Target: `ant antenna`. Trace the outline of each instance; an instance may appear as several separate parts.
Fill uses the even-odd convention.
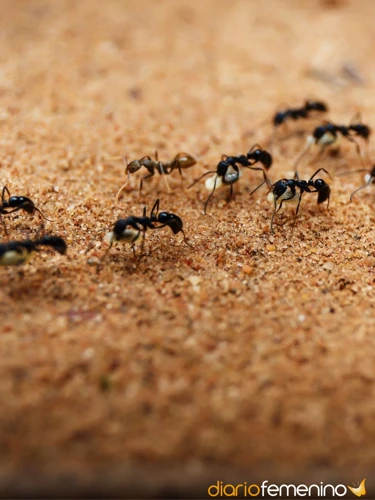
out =
[[[193,181],[193,183],[188,186],[187,189],[191,188],[194,185],[198,182],[204,177],[210,174],[215,173],[217,172],[215,171],[208,171],[206,172],[200,176],[200,177]]]
[[[216,184],[218,177],[216,174],[214,185],[213,189],[207,199],[204,206],[204,214],[207,215],[206,208],[207,210],[207,206],[216,189]],[[233,187],[231,184],[231,188],[233,189]]]
[[[116,205],[120,204],[119,203],[119,197],[121,193],[128,183],[129,183],[130,179],[130,172],[128,169],[128,178],[126,182],[121,186],[116,195],[115,200]],[[127,170],[128,164],[127,157],[123,157],[126,163],[126,168],[125,172]]]
[[[294,162],[293,167],[295,169],[297,169],[298,165],[304,156],[308,153],[315,141],[314,137],[312,136],[310,136],[307,140],[306,146],[305,147],[300,154],[299,154]],[[323,147],[320,154],[323,152],[324,148]]]
[[[266,183],[267,183],[270,191],[272,188],[272,184],[270,180],[267,176],[265,172],[262,168],[255,168],[253,169],[261,170],[263,174],[264,180],[250,193],[250,197],[253,194]]]
[[[158,155],[158,151],[156,150],[155,149],[155,154],[156,162],[157,162],[164,179],[168,191],[170,194],[171,190],[166,176],[166,172],[164,171],[162,162],[159,161]]]

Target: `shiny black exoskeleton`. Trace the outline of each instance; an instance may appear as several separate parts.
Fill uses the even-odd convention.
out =
[[[317,144],[327,134],[329,134],[336,138],[338,133],[340,133],[344,137],[350,140],[353,139],[353,136],[361,137],[366,140],[369,138],[371,131],[370,127],[362,123],[352,124],[348,126],[342,125],[336,125],[332,123],[328,123],[326,124],[315,128],[313,133],[313,137]]]
[[[275,114],[273,119],[273,123],[275,127],[279,126],[289,119],[294,120],[304,118],[308,118],[311,112],[327,112],[328,108],[325,102],[308,100],[305,103],[303,107],[297,108],[292,108],[286,109]]]
[[[43,213],[35,205],[33,201],[29,198],[25,196],[11,196],[8,188],[4,185],[2,192],[0,210],[0,215],[7,215],[22,210],[30,214],[37,212],[41,215],[41,217],[47,220]],[[7,232],[4,222],[2,221],[4,226],[5,232]]]
[[[318,205],[328,200],[327,209],[329,209],[329,204],[331,189],[329,185],[322,179],[314,179],[317,174],[321,171],[324,171],[327,175],[331,175],[324,169],[320,167],[312,176],[309,180],[300,180],[299,177],[298,172],[296,172],[294,179],[282,179],[270,186],[273,197],[274,207],[275,208],[271,219],[271,231],[273,234],[273,222],[275,214],[280,210],[284,202],[290,201],[298,196],[298,201],[295,216],[296,221],[302,197],[304,193],[318,193]]]
[[[118,220],[114,225],[113,230],[110,234],[109,241],[111,247],[114,242],[124,241],[124,242],[131,243],[134,251],[134,245],[137,241],[141,241],[143,246],[145,234],[148,229],[160,229],[167,226],[171,229],[174,234],[183,233],[184,241],[189,245],[184,232],[182,219],[178,215],[167,212],[159,212],[159,199],[157,199],[151,211],[150,216],[147,216],[147,210],[145,206],[141,217],[131,216],[125,219]]]
[[[300,161],[314,144],[319,145],[321,148],[315,159],[315,160],[325,151],[326,147],[335,145],[338,141],[340,136],[355,144],[357,154],[358,154],[363,161],[360,145],[357,141],[357,138],[361,138],[368,142],[371,131],[370,127],[360,122],[352,123],[348,126],[343,125],[339,125],[329,122],[315,128],[311,136],[307,139],[307,143],[305,147],[295,160],[294,164],[294,168],[297,168]]]
[[[188,188],[191,187],[204,177],[212,173],[216,174],[210,195],[208,197],[204,205],[204,213],[206,214],[207,207],[210,200],[213,195],[216,188],[221,185],[229,185],[230,187],[229,201],[233,194],[233,184],[239,180],[241,174],[240,167],[244,167],[253,170],[258,170],[264,172],[264,169],[268,170],[272,165],[273,159],[271,154],[256,144],[249,151],[246,155],[228,156],[223,155],[222,160],[219,162],[215,171],[209,171],[205,173],[193,182]],[[257,163],[261,163],[264,168],[257,167],[253,167]]]
[[[32,252],[39,251],[39,246],[46,246],[50,247],[62,255],[66,253],[67,246],[64,240],[58,236],[48,235],[36,240],[13,241],[8,243],[0,244],[0,265],[4,266],[13,265],[19,265],[27,262],[31,257]]]

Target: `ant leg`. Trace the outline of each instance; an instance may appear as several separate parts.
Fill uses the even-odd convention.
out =
[[[140,258],[142,258],[144,254],[145,238],[146,233],[146,229],[143,230],[141,246],[140,251]],[[135,255],[135,249],[134,251],[134,257]],[[139,235],[138,237],[135,239],[138,239]],[[139,233],[140,235],[140,232]]]
[[[315,142],[315,140],[312,135],[308,139],[305,147],[299,155],[298,155],[293,164],[293,167],[296,171],[298,166],[298,165],[302,159],[309,151],[311,147]]]
[[[163,176],[165,183],[167,187],[168,192],[170,193],[171,191],[166,175],[167,175],[167,173],[164,169],[161,162],[159,162],[159,165],[161,173]]]
[[[151,220],[154,215],[154,212],[156,212],[155,217],[156,219],[159,209],[159,204],[160,200],[158,199],[157,199],[154,204],[154,207],[153,205],[150,215]],[[144,218],[146,215],[146,213],[144,213]]]
[[[9,237],[6,225],[4,219],[2,215],[0,215],[1,222],[3,226],[5,235],[6,235],[6,238],[9,239]]]
[[[347,140],[355,144],[356,152],[357,154],[360,158],[363,166],[366,167],[366,165],[361,149],[359,142],[354,138],[349,136],[345,136]],[[368,159],[368,147],[367,149],[366,155]]]
[[[10,197],[10,193],[8,188],[6,187],[8,186],[4,186],[2,192],[2,205],[4,205],[5,201],[5,192],[8,196],[8,198]]]
[[[266,182],[270,190],[272,187],[272,185],[264,170],[262,168],[252,167],[247,167],[250,168],[253,170],[258,170],[262,171],[264,181],[256,187],[250,194],[250,196],[253,194],[261,187],[262,187]]]
[[[215,173],[217,172],[215,171],[209,171],[207,172],[206,172],[198,178],[197,179],[193,181],[193,183],[188,186],[187,189],[191,188],[194,185],[204,177],[210,174]]]
[[[284,200],[281,201],[279,206],[280,207],[276,208],[276,200],[274,197],[274,211],[271,218],[271,233],[274,234],[273,225],[274,217],[275,215],[281,208]]]
[[[351,203],[354,195],[354,194],[368,186],[373,182],[374,179],[375,178],[370,176],[368,181],[363,185],[361,186],[351,193],[350,197],[350,201]]]
[[[299,210],[302,197],[303,193],[303,191],[301,191],[298,202],[296,209],[295,216],[293,224],[294,225],[296,221],[298,214]]]
[[[130,171],[128,171],[128,178],[126,182],[121,186],[116,195],[115,200],[116,205],[118,205],[119,199],[119,197],[121,193],[128,183],[129,183],[130,179]]]
[[[233,195],[233,184],[231,184],[230,187],[230,192],[227,202],[228,204],[231,199]]]
[[[311,177],[309,180],[312,181],[317,174],[321,171],[323,171],[332,179],[333,179],[329,172],[324,168],[319,168]]]
[[[194,248],[193,245],[191,245],[188,241],[184,231],[182,229],[181,232],[182,232],[184,241],[189,247]]]
[[[204,214],[207,215],[206,208],[207,210],[207,206],[210,200],[213,195],[216,188],[216,186],[217,176],[215,179],[214,186],[212,191],[208,197],[204,205]]]
[[[258,185],[250,194],[250,196],[253,194],[267,182],[265,179],[264,181],[260,182],[262,183]]]
[[[326,146],[322,145],[319,151],[315,156],[310,162],[310,166],[311,165],[317,162],[318,160],[323,154],[325,152]]]
[[[150,178],[154,176],[154,171],[151,172],[143,177],[141,179],[140,184],[139,193],[140,195],[143,187],[143,181],[146,179]]]

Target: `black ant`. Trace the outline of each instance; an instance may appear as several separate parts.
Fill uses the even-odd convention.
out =
[[[330,186],[322,179],[314,179],[319,172],[323,171],[331,178],[330,173],[323,168],[320,168],[311,176],[309,180],[300,180],[298,172],[295,172],[294,179],[282,179],[273,184],[272,185],[264,172],[264,181],[252,192],[254,192],[266,182],[271,190],[267,198],[274,203],[274,211],[271,218],[271,232],[274,233],[273,226],[274,215],[280,210],[284,202],[293,201],[298,201],[294,221],[295,222],[298,215],[300,205],[302,197],[305,192],[312,193],[318,192],[318,205],[328,200],[327,207],[328,211],[331,192]],[[299,189],[299,194],[296,190]]]
[[[151,211],[150,216],[147,216],[147,212],[146,207],[144,207],[142,217],[131,216],[125,219],[120,219],[114,224],[113,231],[106,235],[106,240],[110,245],[110,249],[114,242],[121,242],[130,243],[133,251],[135,255],[135,244],[142,244],[142,250],[144,244],[145,234],[148,229],[159,229],[166,226],[170,227],[174,235],[182,232],[185,243],[191,246],[187,240],[186,236],[183,229],[183,223],[180,217],[175,214],[166,212],[159,212],[159,199],[157,199]],[[155,225],[155,223],[159,223],[161,225]]]
[[[43,219],[50,221],[44,215],[42,211],[36,207],[33,201],[29,198],[25,196],[11,196],[8,188],[4,185],[2,192],[0,210],[0,214],[5,215],[13,213],[22,210],[30,214],[34,214],[36,211],[40,214]],[[8,234],[5,224],[2,218],[1,218],[4,228],[6,234]]]
[[[273,124],[276,128],[284,123],[289,119],[294,120],[304,118],[308,118],[311,112],[320,112],[324,113],[328,111],[328,106],[323,102],[319,101],[307,100],[303,106],[299,108],[289,108],[278,112],[274,115],[273,120]]]
[[[206,172],[193,182],[188,188],[190,188],[204,177],[212,173],[217,174],[207,180],[205,184],[207,190],[212,190],[204,205],[204,214],[206,214],[208,204],[216,189],[224,185],[229,185],[230,187],[229,201],[233,194],[233,184],[239,180],[241,173],[239,167],[240,166],[254,170],[258,170],[264,172],[263,168],[256,167],[252,166],[259,162],[260,162],[267,171],[271,166],[273,161],[272,156],[268,151],[261,149],[259,145],[255,144],[246,155],[232,156],[222,156],[222,160],[218,164],[216,170]]]
[[[360,137],[367,141],[368,141],[371,131],[370,127],[359,122],[350,124],[349,126],[341,125],[336,125],[329,122],[315,128],[312,135],[308,137],[306,146],[294,162],[294,166],[296,169],[300,161],[306,153],[310,150],[311,146],[315,144],[320,146],[321,148],[314,161],[325,151],[326,147],[331,146],[338,143],[341,137],[342,137],[355,144],[357,154],[362,158],[360,146],[355,137]]]
[[[182,170],[191,167],[196,164],[196,160],[191,155],[182,152],[177,154],[170,162],[159,162],[157,150],[155,154],[156,159],[154,161],[150,156],[146,156],[138,160],[134,160],[128,164],[125,157],[126,165],[125,174],[128,174],[128,179],[119,190],[116,195],[116,203],[118,203],[119,196],[128,183],[130,178],[130,174],[134,173],[143,167],[150,173],[141,178],[139,190],[141,193],[143,185],[143,180],[154,176],[156,171],[157,172],[164,177],[168,190],[170,190],[167,180],[165,176],[170,174],[177,169],[182,177]]]
[[[57,236],[45,236],[36,240],[13,241],[6,243],[0,244],[0,265],[4,266],[13,265],[18,265],[23,264],[29,261],[33,252],[39,251],[39,246],[49,246],[62,255],[66,253],[67,246],[64,240]]]
[[[361,186],[351,193],[350,197],[350,201],[351,203],[354,195],[354,194],[375,182],[375,165],[374,165],[371,170],[363,169],[357,170],[354,172],[366,172],[365,179],[365,184]]]

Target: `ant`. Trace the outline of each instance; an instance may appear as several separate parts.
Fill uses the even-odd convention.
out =
[[[142,217],[131,216],[125,219],[120,219],[114,224],[113,231],[106,234],[106,241],[110,244],[109,249],[116,242],[121,242],[130,243],[135,256],[135,244],[142,244],[142,250],[144,244],[145,234],[148,229],[159,229],[166,226],[170,227],[174,235],[182,232],[185,243],[191,246],[187,240],[186,236],[183,229],[183,223],[180,217],[175,214],[166,212],[159,212],[159,199],[157,199],[152,208],[150,215],[148,217],[146,207],[144,207]],[[155,223],[159,223],[161,225],[155,225]]]
[[[360,122],[352,123],[348,126],[342,125],[338,125],[328,122],[315,128],[312,135],[308,137],[306,146],[294,162],[294,167],[296,168],[303,157],[310,149],[313,144],[320,145],[321,148],[314,161],[325,151],[326,147],[331,146],[338,143],[341,137],[342,137],[355,144],[357,153],[363,160],[359,143],[357,142],[356,137],[360,137],[367,141],[368,141],[371,131],[370,127]]]
[[[375,165],[374,165],[371,170],[363,169],[357,170],[354,172],[366,172],[365,179],[365,184],[361,186],[351,193],[350,197],[350,201],[351,203],[354,195],[354,194],[375,182]]]
[[[0,210],[0,214],[4,215],[16,212],[22,210],[30,214],[34,214],[36,211],[40,214],[43,219],[50,221],[44,215],[42,211],[36,207],[33,201],[29,198],[25,196],[11,196],[8,188],[4,185],[2,192]],[[1,218],[4,229],[7,236],[8,233],[3,218]]]
[[[310,113],[315,111],[324,113],[328,111],[328,106],[324,102],[320,101],[306,100],[303,107],[297,108],[289,108],[278,112],[274,115],[273,120],[273,124],[276,128],[284,123],[289,119],[296,120],[302,118],[308,118]]]
[[[128,183],[130,179],[130,175],[136,172],[144,166],[149,173],[142,177],[140,183],[139,192],[142,192],[143,180],[154,176],[156,171],[157,172],[165,177],[164,178],[169,192],[170,190],[167,180],[165,176],[170,174],[177,169],[182,177],[182,170],[190,167],[196,164],[196,160],[191,155],[182,152],[177,154],[170,162],[161,162],[158,158],[158,153],[156,150],[155,155],[156,159],[154,161],[150,156],[146,156],[138,160],[133,160],[132,162],[128,163],[125,157],[126,165],[125,174],[128,174],[128,179],[119,190],[116,195],[116,204],[118,204],[118,200],[121,193]]]
[[[216,170],[206,172],[193,182],[188,188],[191,187],[204,177],[212,173],[217,174],[206,180],[205,185],[206,189],[211,191],[204,205],[204,214],[207,215],[207,206],[214,193],[216,188],[226,185],[230,186],[229,202],[233,194],[233,184],[237,182],[241,175],[239,165],[243,167],[264,172],[263,168],[252,166],[259,162],[260,162],[267,171],[272,165],[273,160],[271,155],[268,151],[261,149],[259,145],[255,144],[246,155],[232,156],[223,155],[221,160],[218,164]]]
[[[23,264],[29,261],[32,255],[32,252],[39,251],[39,246],[49,246],[62,255],[66,253],[67,246],[64,240],[57,236],[48,235],[36,240],[13,241],[6,243],[0,244],[0,265],[4,266],[13,265],[18,265]]]
[[[329,212],[329,204],[331,192],[330,186],[322,179],[314,179],[319,172],[323,171],[331,178],[329,172],[323,168],[319,168],[310,178],[309,180],[300,180],[297,170],[293,179],[288,179],[284,178],[272,184],[264,172],[264,181],[256,189],[267,183],[270,189],[268,199],[274,203],[274,211],[271,218],[271,233],[274,233],[273,226],[274,215],[280,210],[284,202],[299,200],[298,201],[295,215],[294,224],[297,218],[302,197],[305,192],[312,193],[318,192],[318,205],[328,200],[327,209]],[[299,188],[299,194],[297,191]]]

